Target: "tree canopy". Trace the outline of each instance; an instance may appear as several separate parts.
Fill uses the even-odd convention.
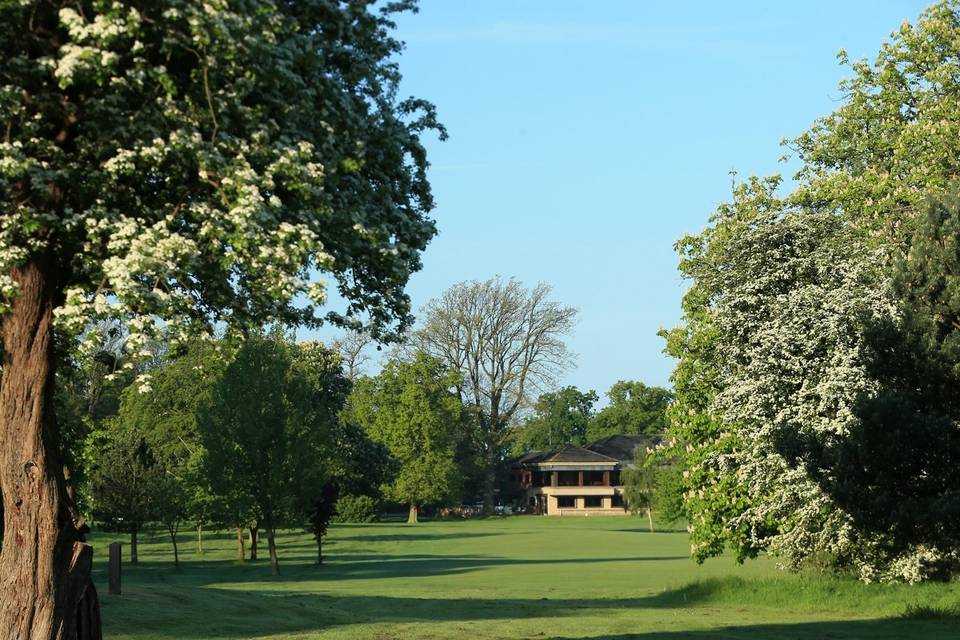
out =
[[[412,321],[405,286],[435,228],[428,216],[432,203],[421,136],[431,129],[444,136],[429,102],[398,98],[400,42],[391,35],[393,13],[414,8],[413,2],[288,2],[92,1],[57,3],[28,0],[0,3],[0,119],[4,124],[0,146],[0,307],[3,311],[4,376],[0,385],[0,478],[9,535],[0,555],[0,588],[13,596],[0,603],[0,626],[21,637],[52,638],[72,635],[79,620],[97,621],[96,611],[78,618],[76,611],[96,608],[82,526],[63,476],[59,432],[53,412],[54,317],[66,343],[104,316],[122,320],[130,363],[145,356],[150,336],[163,329],[175,343],[191,337],[197,325],[259,326],[266,321],[316,325],[322,318],[353,327],[365,322],[377,337],[393,337]],[[347,308],[320,312],[327,296],[317,273],[333,278]],[[24,472],[22,460],[35,460],[35,470]],[[97,635],[97,629],[81,629],[80,636]],[[25,404],[24,395],[44,400]],[[15,518],[8,507],[20,504]]]

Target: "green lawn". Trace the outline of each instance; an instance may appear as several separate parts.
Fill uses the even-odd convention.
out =
[[[307,534],[290,533],[280,538],[281,578],[271,578],[267,561],[240,563],[233,560],[235,540],[227,534],[206,537],[206,553],[197,556],[191,535],[182,535],[182,569],[174,571],[169,544],[161,535],[143,536],[140,566],[123,565],[124,593],[118,597],[106,594],[106,544],[116,538],[102,533],[91,538],[97,549],[96,579],[103,607],[105,637],[137,639],[263,638],[619,638],[670,640],[717,638],[960,638],[960,584],[909,586],[867,585],[820,576],[782,574],[768,558],[738,566],[729,558],[719,558],[699,566],[688,559],[685,533],[647,533],[640,518],[547,518],[530,516],[462,522],[430,522],[417,525],[394,524],[342,525],[332,528],[323,567],[314,565],[315,545]]]

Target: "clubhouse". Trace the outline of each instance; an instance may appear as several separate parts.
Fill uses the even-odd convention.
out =
[[[628,435],[612,435],[583,447],[567,444],[552,451],[532,451],[514,460],[511,466],[510,494],[521,501],[535,514],[555,516],[627,515],[623,499],[622,470],[633,465],[635,448],[653,446],[660,440],[654,436]]]

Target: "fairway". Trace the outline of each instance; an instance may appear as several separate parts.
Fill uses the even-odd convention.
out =
[[[781,574],[767,557],[738,566],[727,556],[699,566],[689,560],[686,532],[648,533],[639,518],[553,518],[524,516],[485,520],[407,524],[338,525],[331,528],[324,566],[314,565],[316,549],[310,536],[291,531],[280,537],[281,577],[271,578],[267,561],[235,562],[235,539],[226,533],[206,537],[204,555],[197,554],[192,536],[181,535],[181,569],[173,569],[169,540],[160,534],[142,536],[139,566],[123,565],[123,596],[106,594],[106,543],[121,538],[99,533],[92,538],[97,551],[96,579],[103,608],[105,639],[294,638],[649,638],[653,639],[754,638],[957,638],[959,585],[865,585],[835,578]]]

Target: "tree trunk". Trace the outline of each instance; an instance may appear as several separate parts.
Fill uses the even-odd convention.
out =
[[[406,522],[413,524],[418,523],[418,505],[411,502],[409,510],[408,521]]]
[[[101,638],[99,609],[91,580],[92,548],[83,541],[87,529],[78,515],[68,483],[54,410],[54,376],[53,311],[60,297],[54,278],[57,267],[41,258],[9,271],[20,290],[2,323],[3,373],[0,383],[0,492],[3,500],[4,540],[0,554],[0,634],[7,638],[71,640]]]
[[[197,528],[197,534],[198,554],[203,554],[203,530],[202,523],[198,523]]]
[[[177,541],[177,533],[175,529],[170,529],[169,532],[174,552],[174,560],[175,568],[179,568],[179,561]]]
[[[316,537],[318,557],[317,558],[317,563],[318,565],[322,564],[323,560],[322,549],[322,539],[320,535]]]
[[[138,529],[136,526],[131,530],[130,553],[130,560],[132,564],[138,564]]]
[[[252,561],[257,560],[257,549],[258,531],[258,527],[254,526],[249,528],[250,559]]]
[[[647,515],[648,519],[650,532],[654,532],[654,525],[652,517],[652,510],[648,507],[646,510]]]
[[[279,565],[275,540],[274,526],[268,522],[267,527],[268,546],[271,569],[271,575],[276,576],[280,574],[279,569]]]
[[[245,560],[245,553],[243,535],[243,528],[238,526],[236,530],[237,534],[237,555],[236,559],[241,562]]]

